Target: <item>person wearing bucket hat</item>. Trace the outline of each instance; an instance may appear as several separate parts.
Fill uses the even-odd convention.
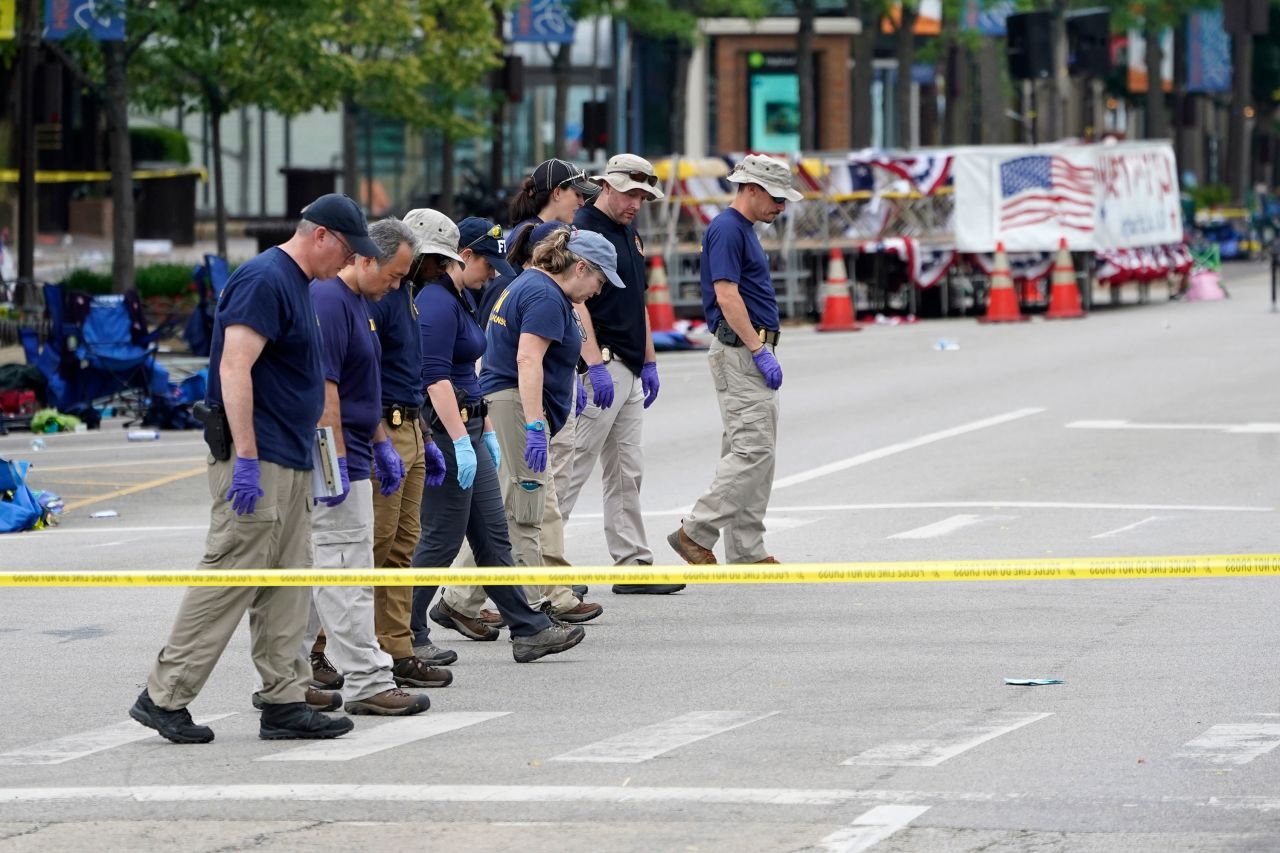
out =
[[[729,564],[777,563],[764,546],[764,519],[773,483],[782,370],[774,354],[779,338],[779,313],[767,257],[753,228],[756,222],[772,223],[785,209],[786,202],[803,198],[793,187],[790,169],[785,163],[766,156],[748,155],[734,169],[727,180],[739,185],[733,203],[713,220],[704,234],[700,266],[701,288],[706,320],[714,335],[708,358],[722,415],[722,452],[711,487],[700,499],[667,541],[681,558],[692,564],[715,564],[714,546],[725,530],[725,553]]]
[[[420,384],[427,393],[427,419],[432,440],[444,453],[447,476],[443,485],[423,492],[420,538],[413,556],[413,566],[451,566],[465,538],[480,566],[513,566],[507,522],[497,475],[502,454],[480,390],[475,364],[485,349],[485,336],[476,317],[472,294],[506,264],[497,226],[487,220],[474,217],[463,220],[455,231],[460,242],[448,247],[463,263],[449,263],[442,274],[421,289],[415,300],[421,336]],[[583,629],[557,624],[530,606],[523,589],[517,586],[485,586],[482,590],[493,600],[510,632],[514,658],[521,663],[568,650],[583,639]],[[414,587],[411,623],[414,645],[420,656],[433,653],[429,620],[476,640],[496,640],[498,630],[452,610],[443,600],[431,606],[438,585]]]
[[[644,460],[642,442],[643,412],[657,399],[659,388],[656,358],[645,300],[647,272],[643,243],[633,223],[644,202],[663,198],[652,163],[638,156],[625,153],[611,157],[603,173],[592,177],[601,185],[601,194],[577,213],[575,225],[606,238],[617,252],[619,273],[626,285],[625,289],[607,288],[576,308],[586,332],[583,344],[588,402],[576,420],[573,465],[556,484],[563,516],[568,519],[580,493],[599,460],[603,460],[602,479],[606,541],[613,562],[618,565],[653,565],[653,555],[648,545],[639,501]],[[679,584],[615,584],[614,594],[670,594],[685,588]]]
[[[417,311],[413,302],[414,288],[439,276],[445,263],[457,256],[457,228],[451,220],[438,211],[425,208],[412,210],[402,219],[418,242],[406,278],[382,300],[368,304],[369,316],[375,323],[382,352],[380,363],[382,425],[407,472],[399,488],[384,497],[380,488],[374,491],[374,554],[377,567],[408,568],[420,537],[423,488],[438,488],[445,480],[445,461],[441,449],[435,445],[422,418],[424,396],[420,380],[422,353]],[[437,669],[458,659],[453,651],[431,647],[414,647],[411,621],[413,586],[378,586],[374,588],[375,627],[380,646],[395,662],[395,673],[400,686],[440,686],[450,673]],[[312,662],[318,681],[338,676],[326,658],[313,656]],[[381,482],[381,473],[375,466],[374,475]]]
[[[558,229],[535,247],[530,267],[514,280],[494,306],[486,332],[487,343],[480,380],[502,450],[501,481],[515,563],[522,566],[545,565],[544,551],[563,555],[563,525],[552,471],[556,449],[553,439],[571,421],[577,363],[581,352],[582,328],[573,307],[608,286],[625,287],[617,273],[616,252],[608,241],[594,232]],[[556,621],[585,622],[604,612],[599,604],[580,602],[570,587],[542,587],[541,605]]]

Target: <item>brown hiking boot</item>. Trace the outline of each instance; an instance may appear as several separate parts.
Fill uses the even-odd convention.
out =
[[[392,672],[397,686],[422,688],[437,687],[446,687],[452,682],[453,676],[450,670],[430,666],[415,655],[394,660]]]
[[[479,610],[479,620],[485,624],[496,628],[505,627],[505,620],[498,611],[486,609]]]
[[[582,623],[593,620],[603,613],[603,607],[595,603],[580,602],[573,608],[560,611],[556,611],[544,604],[543,611],[555,621],[572,624]]]
[[[472,618],[452,609],[442,600],[436,603],[429,611],[429,616],[432,621],[441,626],[457,631],[469,639],[481,641],[494,641],[501,635],[498,629],[476,618]]]
[[[389,716],[410,716],[426,711],[430,706],[430,699],[424,694],[411,694],[397,688],[392,688],[362,699],[346,702],[345,709],[347,713],[353,715],[363,714]]]
[[[343,705],[341,695],[338,691],[326,691],[308,687],[305,694],[305,702],[309,707],[322,712],[330,712],[339,710]],[[258,693],[254,693],[251,700],[253,707],[259,710],[264,710],[265,704]]]
[[[336,669],[323,653],[311,652],[310,661],[312,669],[312,676],[311,687],[323,690],[338,690],[344,685],[344,677]]]
[[[780,564],[780,561],[771,555],[761,560],[755,562],[755,564]]]
[[[715,555],[712,551],[703,547],[691,539],[681,527],[667,537],[667,541],[676,553],[688,563],[696,565],[708,565],[717,563]]]

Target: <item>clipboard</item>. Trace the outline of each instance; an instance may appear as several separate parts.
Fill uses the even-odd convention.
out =
[[[341,476],[338,461],[337,446],[332,427],[316,427],[313,449],[312,490],[313,498],[336,497],[342,493]]]

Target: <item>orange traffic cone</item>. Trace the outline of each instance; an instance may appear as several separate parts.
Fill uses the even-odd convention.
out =
[[[1046,318],[1053,319],[1081,318],[1085,316],[1081,304],[1081,300],[1076,278],[1076,273],[1065,238],[1061,238],[1057,254],[1052,271],[1050,300]]]
[[[670,295],[665,267],[661,255],[654,255],[650,261],[650,266],[646,299],[648,315],[652,332],[674,332],[675,317]]]
[[[987,314],[978,320],[983,323],[1000,322],[1020,322],[1029,319],[1021,314],[1016,293],[1013,287],[1008,260],[1002,243],[997,243],[990,279]]]
[[[828,270],[828,277],[824,287],[824,303],[821,321],[817,328],[819,332],[840,331],[856,331],[860,329],[856,322],[845,262],[842,252],[837,248],[831,248]]]

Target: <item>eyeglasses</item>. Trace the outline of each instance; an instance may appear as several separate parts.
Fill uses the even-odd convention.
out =
[[[650,186],[656,186],[658,180],[656,175],[652,175],[642,171],[609,170],[608,174],[626,175],[633,182],[646,184]]]
[[[599,276],[599,283],[602,290],[609,282],[607,275],[601,267],[590,261],[580,258],[583,264],[592,272]]]
[[[462,248],[463,249],[472,248],[479,243],[489,238],[499,239],[501,245],[502,228],[495,224],[493,227]]]
[[[356,254],[345,240],[338,232],[327,229],[326,232],[333,237],[345,249],[347,253],[344,259],[344,265],[350,264],[354,259]]]
[[[575,323],[582,341],[587,341],[587,332],[581,318],[575,309],[573,313]]]

